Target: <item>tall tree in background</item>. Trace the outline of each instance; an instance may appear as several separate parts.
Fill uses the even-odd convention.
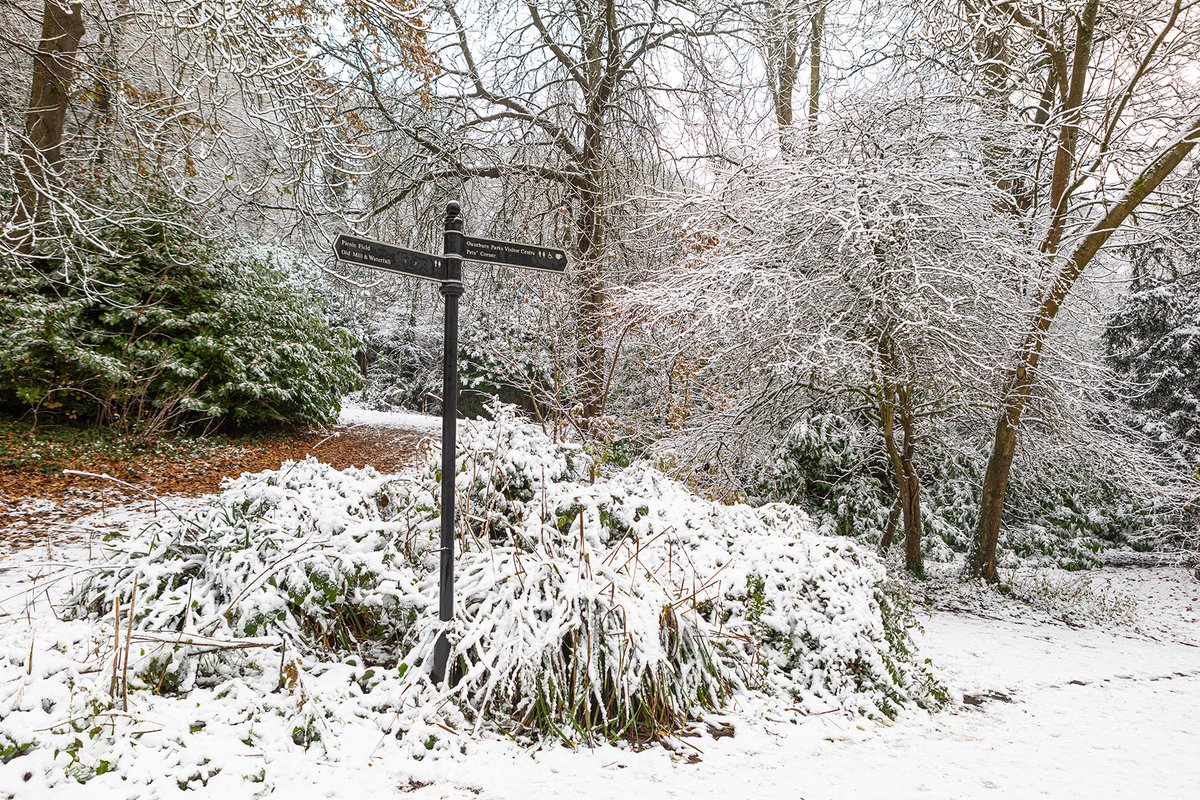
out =
[[[65,247],[88,241],[101,246],[94,230],[151,213],[136,206],[134,184],[148,178],[206,216],[207,230],[234,229],[237,221],[255,217],[255,230],[285,230],[337,212],[333,192],[365,171],[371,144],[357,111],[367,77],[403,72],[417,87],[433,73],[433,61],[425,46],[421,9],[412,0],[314,0],[278,7],[244,1],[216,4],[190,0],[135,0],[71,3],[47,0],[43,7],[8,4],[0,8],[0,63],[16,80],[0,89],[0,122],[5,128],[0,156],[0,194],[8,213],[0,248]],[[100,186],[127,190],[126,204],[104,208],[98,199]]]
[[[19,164],[14,171],[15,188],[9,226],[4,235],[19,251],[26,250],[32,238],[34,221],[53,190],[50,183],[56,176],[62,161],[62,148],[68,100],[75,71],[76,53],[84,33],[81,2],[68,4],[47,0],[44,7],[41,36],[34,58],[28,106],[25,115],[25,135],[20,146]]]
[[[782,151],[789,155],[797,152],[802,137],[812,141],[816,135],[820,111],[825,50],[826,22],[830,4],[828,0],[756,0],[752,2],[726,3],[722,15],[738,21],[729,34],[731,40],[743,39],[757,54],[762,64],[766,87]],[[801,120],[804,128],[796,128]],[[744,75],[752,72],[743,68]]]
[[[993,148],[989,171],[1008,194],[1009,211],[1021,217],[1042,257],[1041,268],[1028,283],[1029,324],[1013,346],[1012,365],[1004,381],[982,493],[972,566],[976,574],[990,581],[997,580],[997,549],[1009,479],[1024,417],[1035,399],[1052,329],[1066,302],[1112,238],[1132,217],[1159,213],[1172,201],[1155,202],[1155,195],[1193,151],[1200,136],[1200,91],[1194,66],[1200,54],[1200,7],[1177,0],[1140,0],[1130,3],[1077,0],[1066,5],[1008,0],[967,0],[936,12],[946,35],[935,48],[958,54],[976,88],[984,114],[1001,114],[1025,126],[1024,143]]]
[[[610,357],[606,345],[608,294],[618,250],[613,238],[622,201],[659,181],[661,167],[672,155],[662,136],[661,111],[668,98],[687,91],[670,73],[674,64],[699,61],[689,53],[706,24],[695,6],[685,3],[645,3],[620,0],[528,0],[523,3],[445,3],[441,12],[450,32],[439,51],[447,63],[446,75],[438,84],[431,114],[423,115],[416,128],[386,108],[392,103],[385,97],[378,103],[394,124],[410,135],[415,147],[390,188],[379,199],[375,212],[384,213],[429,186],[488,180],[503,181],[502,192],[519,194],[526,228],[567,238],[577,263],[573,274],[577,301],[578,399],[585,418],[604,413]]]

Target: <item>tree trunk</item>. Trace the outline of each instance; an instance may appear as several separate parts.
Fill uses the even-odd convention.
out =
[[[586,103],[580,162],[583,179],[579,186],[580,213],[578,235],[578,248],[580,259],[580,328],[578,365],[581,381],[581,403],[584,417],[588,418],[603,414],[606,403],[607,389],[605,371],[607,359],[604,340],[607,293],[605,286],[605,240],[607,229],[604,211],[606,178],[606,149],[610,104],[621,75],[620,32],[614,0],[605,0],[603,16],[594,33],[587,37],[585,48],[587,59],[584,66]]]
[[[796,149],[796,132],[793,126],[794,120],[794,97],[799,69],[799,23],[794,9],[788,9],[778,21],[778,25],[783,29],[784,35],[781,50],[777,55],[778,63],[774,65],[777,73],[774,83],[774,96],[773,101],[782,154],[786,157],[793,155]]]
[[[902,515],[904,530],[905,568],[916,577],[924,577],[924,568],[922,546],[922,519],[919,478],[911,470],[904,480],[906,488],[901,498],[903,502],[903,511]]]
[[[602,268],[604,225],[600,194],[598,188],[583,192],[578,245],[580,264],[580,325],[578,366],[581,382],[580,394],[584,417],[590,418],[603,413],[605,402],[605,370],[606,356],[603,338],[606,297]]]
[[[997,581],[997,559],[998,543],[1007,487],[1017,440],[1017,428],[1007,412],[998,418],[994,443],[988,462],[982,487],[980,513],[972,555],[972,573],[990,582]]]
[[[884,534],[880,543],[880,549],[882,553],[886,554],[892,544],[901,513],[902,503],[898,490],[896,496],[890,508]]]
[[[817,132],[820,101],[820,82],[821,78],[823,33],[825,22],[826,9],[823,3],[816,11],[812,17],[809,53],[809,86],[807,116],[809,147],[814,142]]]
[[[880,406],[884,439],[897,489],[904,535],[905,565],[909,572],[918,577],[924,577],[922,545],[922,523],[920,478],[915,466],[915,421],[911,407],[911,397],[906,390],[894,388],[885,384]],[[904,442],[897,444],[894,425],[898,414]]]
[[[1045,341],[1054,320],[1074,285],[1091,261],[1113,234],[1145,199],[1190,155],[1200,138],[1200,115],[1191,120],[1178,137],[1158,154],[1141,172],[1124,194],[1108,207],[1103,217],[1096,222],[1069,257],[1064,259],[1056,278],[1041,300],[1033,328],[1022,343],[1020,360],[1009,376],[1004,397],[1004,408],[997,422],[995,437],[982,488],[980,515],[977,525],[972,566],[973,574],[990,582],[996,582],[997,548],[1006,492],[1023,412],[1030,398]]]
[[[33,238],[33,226],[45,205],[50,180],[61,163],[66,111],[77,49],[84,32],[81,3],[61,4],[48,0],[44,6],[42,35],[34,61],[29,104],[26,115],[26,137],[21,146],[19,165],[15,178],[16,192],[12,218],[18,250],[27,250]]]
[[[912,409],[911,397],[908,390],[898,390],[900,419],[904,440],[900,453],[900,465],[903,471],[902,478],[905,489],[900,495],[904,506],[902,515],[905,534],[905,567],[913,574],[919,577],[924,577],[924,568],[922,548],[922,519],[920,478],[916,468],[914,458],[916,437],[915,420]]]
[[[122,42],[123,23],[118,19],[99,29],[96,50],[93,91],[95,95],[95,112],[92,122],[92,129],[94,170],[97,177],[101,175],[106,164],[112,157],[115,149],[116,113],[115,101],[121,81],[119,56]],[[127,0],[109,0],[118,12],[127,11]]]

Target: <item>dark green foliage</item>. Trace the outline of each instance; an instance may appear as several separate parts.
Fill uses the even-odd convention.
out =
[[[0,764],[6,764],[15,759],[23,756],[29,753],[37,742],[32,741],[22,742],[15,742],[0,734]]]
[[[508,313],[493,314],[486,308],[463,308],[460,324],[459,378],[460,386],[459,413],[468,417],[486,416],[487,403],[496,399],[532,412],[539,398],[551,390],[553,379],[546,343],[548,336],[518,314]],[[385,314],[377,322],[368,336],[368,385],[363,398],[368,406],[387,409],[397,408],[431,412],[440,411],[442,342],[441,324],[420,324],[411,316],[389,316]]]
[[[357,374],[348,333],[330,327],[323,314],[325,303],[313,286],[268,256],[218,248],[171,218],[186,219],[185,208],[159,208],[156,217],[124,224],[105,235],[106,253],[91,245],[6,265],[0,273],[0,404],[129,428],[163,429],[183,422],[283,423],[320,423],[334,420],[340,395],[356,387]]]
[[[1200,460],[1200,272],[1171,279],[1145,278],[1137,281],[1110,320],[1106,333],[1107,356],[1115,371],[1133,381],[1136,391],[1127,399],[1135,425],[1157,443],[1160,450],[1184,470],[1192,471]]]
[[[759,479],[753,493],[759,500],[786,502],[802,506],[830,522],[836,534],[863,537],[875,544],[883,537],[891,501],[881,440],[868,430],[845,416],[822,412],[804,420],[793,428],[776,451],[773,462]]]
[[[913,632],[924,632],[915,612],[914,604],[904,585],[893,581],[882,586],[877,595],[879,601],[886,640],[889,646],[887,650],[881,651],[887,670],[896,682],[900,684],[902,671],[908,666],[911,681],[917,690],[911,694],[919,706],[932,709],[950,702],[951,697],[947,688],[934,676],[932,661],[928,657],[918,662],[918,655],[913,639]],[[894,695],[890,698],[899,705],[904,699]]]
[[[1083,569],[1100,565],[1099,550],[1140,544],[1139,535],[1153,526],[1152,511],[1145,498],[1098,465],[1082,458],[1073,461],[1065,456],[1053,462],[1021,462],[1015,466],[1009,488],[1004,523],[1004,550],[1019,557],[1047,561],[1067,569]],[[753,493],[758,501],[781,501],[800,505],[824,522],[827,530],[879,545],[894,496],[888,483],[881,440],[843,415],[827,413],[815,415],[795,426],[778,449],[772,465],[759,476]],[[986,459],[986,445],[963,435],[949,437],[945,442],[928,442],[918,466],[922,477],[923,549],[928,559],[945,562],[970,551]]]

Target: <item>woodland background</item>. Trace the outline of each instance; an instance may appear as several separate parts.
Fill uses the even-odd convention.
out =
[[[1200,310],[1195,148],[1200,131],[1200,10],[1183,0],[735,2],[313,0],[283,4],[170,0],[64,3],[0,3],[0,210],[0,402],[13,419],[119,430],[149,445],[178,434],[333,422],[344,397],[373,408],[436,411],[440,386],[440,299],[431,287],[334,266],[328,244],[339,230],[434,250],[447,200],[463,202],[469,233],[564,246],[574,259],[565,279],[470,267],[463,315],[464,411],[479,415],[488,396],[518,405],[556,435],[582,440],[603,466],[646,457],[712,498],[801,504],[832,530],[887,549],[901,543],[905,568],[920,576],[927,561],[952,563],[994,582],[1002,565],[1024,557],[1084,569],[1106,548],[1195,544],[1200,425]]]

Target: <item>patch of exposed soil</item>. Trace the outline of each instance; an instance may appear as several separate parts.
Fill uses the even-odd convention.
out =
[[[426,433],[376,426],[345,426],[323,431],[297,431],[237,439],[202,448],[193,459],[184,454],[83,455],[57,463],[54,471],[33,467],[6,467],[0,470],[0,549],[8,550],[41,544],[48,532],[78,518],[117,505],[158,496],[192,496],[217,492],[223,479],[280,467],[283,462],[312,456],[335,467],[371,466],[383,473],[395,472],[416,462],[430,438]],[[109,478],[63,473],[63,469],[105,475]]]

